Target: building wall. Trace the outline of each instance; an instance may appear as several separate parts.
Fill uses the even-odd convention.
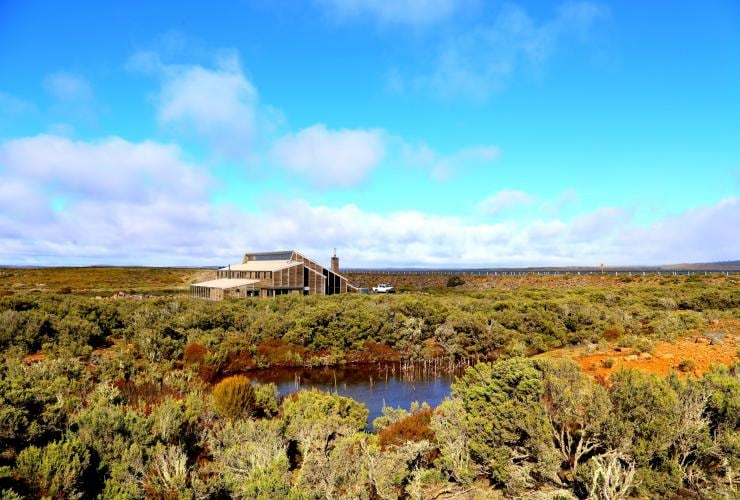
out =
[[[265,279],[267,280],[272,279],[272,271],[239,271],[217,270],[217,278],[228,278],[230,277],[234,279]]]
[[[251,296],[252,293],[259,293],[258,283],[256,284],[223,289],[191,285],[190,290],[192,297],[216,301],[231,298],[245,298]]]
[[[292,259],[303,263],[309,270],[314,272],[309,272],[309,282],[307,286],[309,287],[309,294],[326,294],[324,271],[331,271],[331,270],[312,260],[296,252],[293,252]],[[338,275],[339,279],[339,293],[346,293],[348,289],[346,278]],[[329,292],[333,294],[333,290]]]
[[[221,270],[217,271],[217,278],[252,279],[258,279],[262,281],[251,286],[254,290],[259,290],[259,297],[273,296],[277,294],[317,294],[321,295],[348,292],[350,288],[346,279],[329,269],[297,252],[275,252],[267,254],[245,254],[243,264],[253,260],[291,260],[303,264],[288,267],[277,271],[235,271]],[[212,300],[222,300],[223,298],[249,296],[245,291],[236,292],[229,289],[225,290],[191,286],[191,295]],[[335,285],[327,287],[327,283]],[[334,274],[335,280],[331,281]]]

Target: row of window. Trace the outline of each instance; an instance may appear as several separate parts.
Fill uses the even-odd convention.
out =
[[[227,278],[231,277],[233,279],[267,279],[271,278],[272,272],[268,271],[263,271],[259,272],[255,271],[230,271],[230,276],[228,271],[218,271],[218,278]]]

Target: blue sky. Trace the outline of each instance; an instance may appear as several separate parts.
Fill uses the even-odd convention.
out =
[[[330,0],[266,2],[190,2],[0,2],[0,264],[218,264],[237,260],[244,251],[295,247],[322,260],[337,246],[344,266],[544,265],[652,264],[740,259],[740,5],[731,1],[677,2],[504,2],[469,0]]]

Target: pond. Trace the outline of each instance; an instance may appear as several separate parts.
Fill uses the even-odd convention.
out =
[[[422,364],[406,365],[399,363],[384,363],[380,364],[357,364],[334,367],[326,367],[274,368],[250,371],[246,374],[253,381],[263,383],[276,383],[280,397],[300,390],[313,388],[337,393],[365,404],[369,410],[368,425],[370,429],[373,419],[382,415],[383,406],[409,408],[413,401],[424,402],[433,407],[439,405],[450,393],[450,385],[459,370],[437,369]]]

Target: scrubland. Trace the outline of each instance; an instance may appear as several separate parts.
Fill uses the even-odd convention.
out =
[[[520,496],[613,498],[690,496],[713,498],[736,495],[740,462],[740,367],[734,345],[724,337],[713,347],[728,355],[725,362],[699,369],[679,359],[666,377],[617,362],[595,378],[567,356],[541,356],[573,349],[576,360],[621,349],[658,356],[660,344],[703,338],[713,331],[735,336],[740,313],[739,282],[733,277],[663,277],[644,281],[611,279],[554,286],[554,278],[489,288],[437,286],[391,296],[280,297],[273,300],[202,302],[180,294],[195,271],[187,270],[155,283],[145,276],[123,287],[104,277],[62,290],[65,283],[46,280],[53,293],[13,285],[13,278],[0,278],[3,288],[14,293],[0,299],[0,484],[4,496],[155,498],[399,498]],[[333,394],[307,390],[279,401],[275,386],[249,383],[249,370],[254,367],[375,362],[390,359],[447,359],[475,364],[454,382],[450,396],[440,407],[388,408],[366,433],[367,409],[358,402]],[[143,287],[173,292],[144,299],[96,299],[99,290],[144,292]]]

